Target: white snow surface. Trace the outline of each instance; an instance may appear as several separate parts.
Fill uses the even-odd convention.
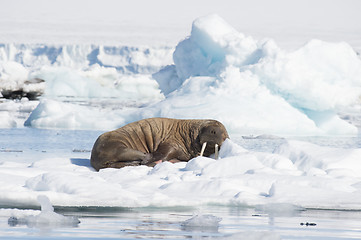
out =
[[[340,209],[361,209],[361,183],[359,157],[361,153],[361,149],[347,149],[323,147],[311,143],[289,140],[277,147],[273,153],[246,150],[231,140],[226,140],[221,149],[218,160],[205,157],[197,157],[188,162],[174,164],[166,162],[157,165],[153,168],[145,166],[127,167],[119,169],[103,169],[98,172],[89,166],[89,160],[83,159],[83,164],[74,164],[71,159],[64,157],[43,157],[27,162],[7,160],[1,160],[0,195],[0,205],[25,206],[38,205],[37,195],[46,195],[54,206],[111,206],[115,207],[180,206],[198,206],[206,204],[216,204],[238,206],[272,206],[273,211],[283,211],[286,205],[289,211],[305,208]]]
[[[30,1],[15,0],[0,9],[0,30],[7,34],[0,36],[4,44],[0,44],[0,88],[15,89],[23,86],[26,80],[37,78],[44,79],[46,83],[31,87],[46,91],[40,101],[11,101],[0,99],[0,128],[29,126],[36,128],[111,130],[133,121],[148,117],[213,118],[224,123],[231,136],[267,134],[282,135],[357,135],[360,125],[361,67],[359,33],[359,1],[325,1],[292,1],[293,11],[287,11],[287,20],[277,16],[281,8],[268,1],[256,1],[247,7],[234,8],[234,14],[224,14],[225,20],[214,13],[194,20],[188,38],[185,27],[148,15],[150,11],[142,12],[149,21],[158,23],[151,27],[145,26],[148,36],[147,40],[159,37],[159,22],[170,24],[162,34],[174,33],[171,43],[154,46],[130,46],[134,39],[142,40],[133,29],[142,30],[141,23],[125,28],[127,21],[121,24],[127,42],[119,29],[119,22],[108,23],[114,11],[122,16],[139,16],[125,10],[119,14],[119,8],[99,7],[99,14],[67,7],[72,1],[54,1],[57,7],[40,0],[45,10],[29,11]],[[183,206],[196,206],[206,204],[217,204],[269,208],[273,211],[296,210],[304,208],[339,209],[361,209],[360,148],[327,147],[299,141],[288,140],[271,152],[245,149],[232,140],[227,140],[222,146],[219,160],[199,156],[186,163],[162,163],[152,168],[145,166],[105,169],[97,172],[89,166],[90,154],[77,165],[66,153],[55,156],[39,154],[15,161],[7,156],[22,155],[11,149],[0,149],[5,157],[0,159],[0,206],[21,206],[38,205],[37,196],[46,195],[54,206],[106,206],[110,207]],[[294,29],[297,42],[282,39],[283,28]],[[314,27],[304,31],[291,16],[302,14],[299,19]],[[30,215],[34,213],[5,209],[1,209],[0,214]],[[196,7],[183,12],[172,6],[188,20],[181,23],[191,24],[189,19]],[[95,6],[96,1],[77,1],[77,6]],[[333,17],[317,21],[320,11]],[[75,11],[79,19],[66,18],[68,12]],[[76,22],[85,15],[90,22]],[[204,1],[202,11],[213,4]],[[242,21],[235,21],[234,15],[245,17]],[[290,1],[276,0],[289,7]],[[253,28],[256,21],[265,28]],[[18,20],[14,21],[11,14],[16,14]],[[173,16],[175,12],[167,11],[168,16]],[[180,1],[182,6],[191,1]],[[329,27],[318,31],[321,25]],[[107,4],[119,1],[107,0]],[[307,11],[311,17],[303,17]]]

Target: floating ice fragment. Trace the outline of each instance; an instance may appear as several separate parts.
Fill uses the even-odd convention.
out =
[[[224,238],[222,238],[226,240],[230,239],[235,240],[233,239],[242,240],[281,240],[281,236],[277,233],[270,231],[245,231],[247,232],[242,232],[231,235]]]
[[[74,217],[69,217],[58,214],[54,212],[54,209],[49,200],[46,196],[40,195],[37,199],[41,206],[41,213],[37,215],[30,215],[23,218],[18,218],[13,216],[8,219],[8,224],[11,226],[22,225],[26,225],[29,227],[60,227],[67,226],[76,227],[80,222],[78,218]]]
[[[219,226],[219,222],[223,219],[212,215],[196,215],[191,218],[185,221],[181,224],[183,227],[190,228],[218,228]]]
[[[270,203],[268,204],[256,206],[256,210],[263,212],[264,212],[270,215],[285,216],[293,216],[297,213],[305,210],[303,207],[288,203]]]

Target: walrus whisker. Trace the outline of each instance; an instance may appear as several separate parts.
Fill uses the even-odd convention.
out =
[[[215,144],[215,158],[217,161],[218,157],[218,144]]]
[[[204,142],[202,146],[202,147],[201,151],[200,156],[203,156],[207,143],[208,142]]]

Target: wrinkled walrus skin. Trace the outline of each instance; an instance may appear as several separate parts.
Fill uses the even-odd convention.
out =
[[[104,168],[121,168],[127,166],[131,166],[144,165],[153,166],[160,161],[187,161],[199,155],[203,143],[208,142],[203,156],[209,156],[215,152],[215,143],[220,147],[226,138],[230,138],[223,124],[215,120],[184,120],[164,118],[150,118],[131,123],[113,131],[107,132],[99,136],[93,147],[91,155],[91,165],[97,170]]]

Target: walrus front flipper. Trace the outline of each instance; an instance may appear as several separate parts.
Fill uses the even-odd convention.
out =
[[[105,144],[96,144],[92,151],[91,158],[91,166],[98,171],[103,168],[121,168],[127,166],[136,166],[141,165],[141,162],[149,158],[148,155],[140,151],[125,147],[121,146],[117,146],[116,144],[112,144],[112,142],[108,142]]]
[[[158,145],[158,149],[154,152],[149,154],[150,157],[145,157],[147,158],[142,161],[142,164],[150,166],[151,166],[155,165],[153,163],[161,160],[162,162],[177,159],[181,161],[187,159],[187,157],[180,149],[176,149],[174,145],[175,144],[167,143],[162,143]]]

